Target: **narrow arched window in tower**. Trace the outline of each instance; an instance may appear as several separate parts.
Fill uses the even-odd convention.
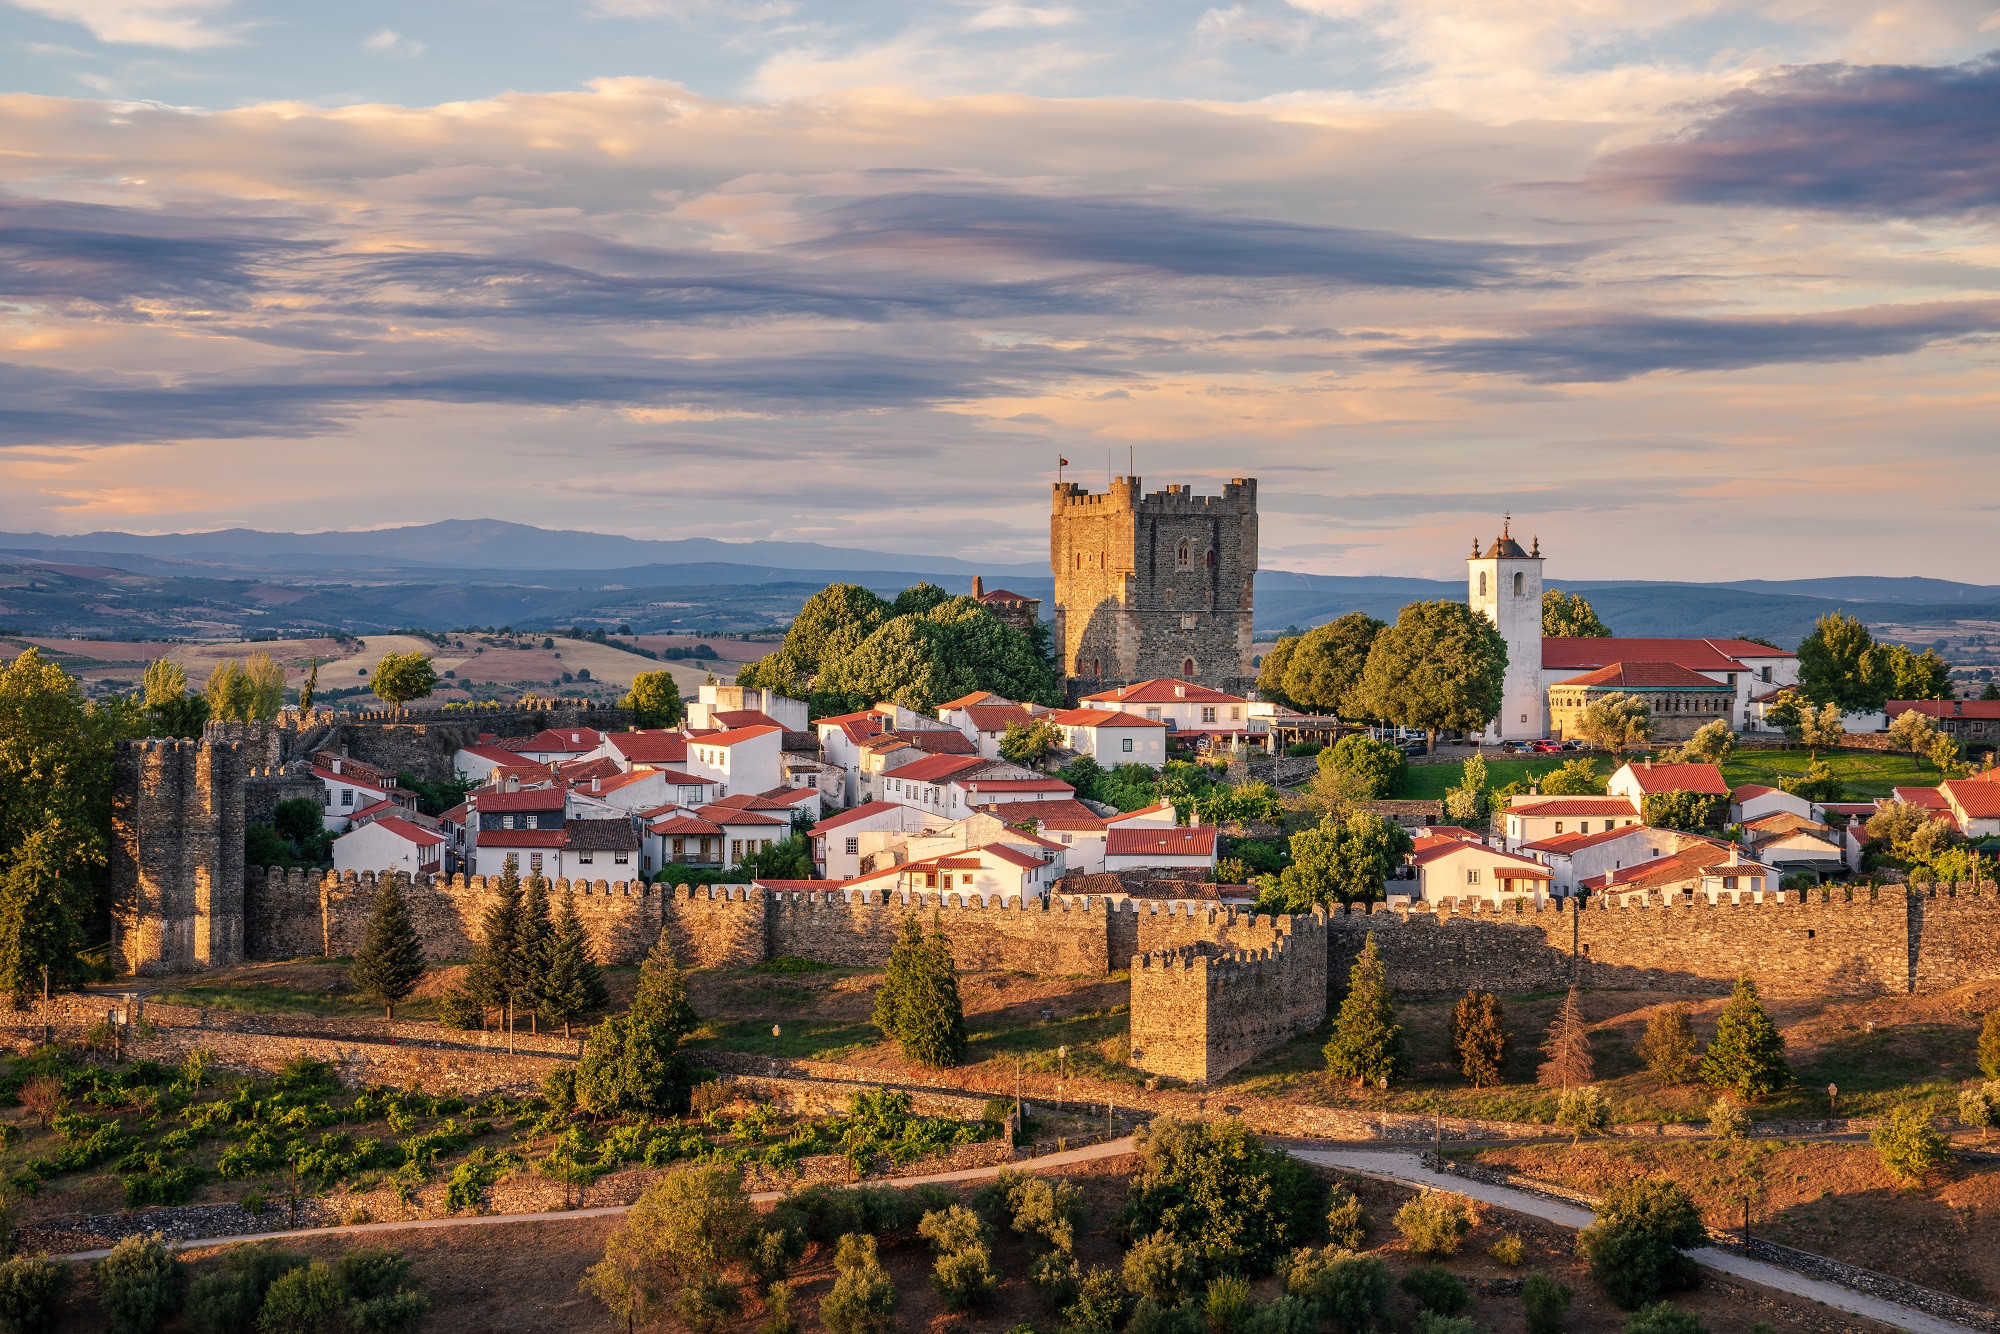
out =
[[[1093,677],[1101,677],[1101,659],[1097,658],[1093,658],[1091,662],[1091,673]]]
[[[1204,560],[1207,567],[1213,569],[1215,565],[1215,552],[1212,547],[1205,552]]]
[[[1192,559],[1191,545],[1188,539],[1184,538],[1179,541],[1176,551],[1176,568],[1182,570],[1191,569]]]
[[[1183,664],[1183,677],[1191,679],[1196,673],[1196,666],[1195,661],[1191,658],[1186,658]]]
[[[1488,590],[1487,575],[1483,570],[1478,577],[1478,595],[1482,598],[1486,596]]]
[[[1517,571],[1513,577],[1513,591],[1515,597],[1525,596],[1525,574]]]

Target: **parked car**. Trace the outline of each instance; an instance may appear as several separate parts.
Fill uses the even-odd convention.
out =
[[[1545,739],[1533,743],[1532,749],[1538,753],[1552,753],[1561,752],[1565,747],[1565,743]]]

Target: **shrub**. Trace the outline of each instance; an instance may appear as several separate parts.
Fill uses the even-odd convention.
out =
[[[1481,1327],[1468,1318],[1444,1316],[1431,1311],[1420,1311],[1411,1324],[1412,1334],[1485,1334]]]
[[[1464,1203],[1458,1197],[1438,1192],[1427,1192],[1406,1202],[1395,1216],[1394,1222],[1411,1252],[1424,1258],[1455,1254],[1470,1227],[1470,1219]]]
[[[1087,1206],[1080,1188],[1069,1182],[1029,1176],[1015,1192],[1012,1222],[1013,1230],[1035,1243],[1066,1253],[1073,1250],[1076,1231],[1087,1219]]]
[[[985,1247],[989,1240],[989,1232],[984,1222],[971,1209],[955,1204],[945,1209],[928,1212],[920,1220],[918,1231],[920,1236],[931,1243],[938,1255]]]
[[[820,1305],[820,1320],[831,1334],[883,1334],[891,1328],[898,1301],[897,1291],[879,1262],[875,1237],[852,1234],[840,1237],[835,1262],[839,1274]]]
[[[180,1264],[165,1248],[159,1237],[132,1235],[120,1241],[106,1258],[98,1262],[94,1272],[100,1305],[108,1319],[112,1334],[152,1334],[178,1309],[180,1293]]]
[[[774,1282],[766,1290],[764,1300],[766,1319],[758,1328],[758,1334],[796,1334],[798,1322],[794,1307],[795,1295],[794,1290],[788,1282]]]
[[[1254,1308],[1244,1326],[1245,1334],[1318,1334],[1313,1305],[1297,1297],[1284,1296]]]
[[[14,1334],[42,1334],[54,1327],[62,1298],[70,1281],[70,1268],[61,1262],[40,1258],[15,1257],[0,1265],[0,1318]]]
[[[1670,1302],[1663,1301],[1642,1308],[1629,1318],[1623,1328],[1623,1334],[1708,1334],[1708,1327],[1694,1315],[1680,1311]]]
[[[1508,1231],[1495,1240],[1489,1249],[1489,1254],[1497,1263],[1510,1268],[1518,1267],[1525,1260],[1525,1242],[1518,1231]]]
[[[1996,1007],[1984,1016],[1977,1044],[1977,1060],[1980,1071],[1987,1079],[2000,1080],[2000,1007]]]
[[[1638,1052],[1650,1071],[1664,1082],[1678,1084],[1687,1079],[1697,1054],[1697,1039],[1685,1004],[1675,1004],[1655,1013],[1649,1018]]]
[[[563,1063],[552,1070],[544,1080],[541,1090],[542,1096],[553,1112],[567,1116],[575,1110],[577,1101],[575,1065]]]
[[[194,1281],[185,1304],[188,1323],[199,1334],[252,1334],[269,1288],[277,1279],[307,1263],[305,1257],[264,1244],[233,1248],[222,1253],[219,1269]]]
[[[1335,1185],[1330,1192],[1330,1202],[1326,1218],[1326,1238],[1332,1245],[1350,1250],[1362,1250],[1370,1220],[1366,1210],[1359,1198],[1344,1186]]]
[[[786,1203],[797,1214],[806,1237],[824,1243],[834,1243],[846,1234],[898,1235],[908,1233],[921,1222],[922,1211],[916,1207],[914,1193],[883,1186],[842,1186],[817,1182],[793,1194]]]
[[[1238,1121],[1184,1122],[1160,1116],[1141,1132],[1138,1145],[1139,1171],[1132,1181],[1119,1228],[1126,1239],[1164,1233],[1201,1258],[1207,1270],[1254,1274],[1270,1272],[1291,1250],[1316,1238],[1322,1219],[1319,1183],[1306,1168],[1288,1155],[1262,1146]]]
[[[1432,1264],[1412,1270],[1401,1281],[1400,1286],[1414,1297],[1424,1309],[1448,1316],[1456,1314],[1471,1303],[1472,1293],[1469,1285],[1463,1279],[1438,1265]]]
[[[1029,1280],[1050,1310],[1063,1310],[1075,1299],[1081,1277],[1081,1270],[1072,1254],[1066,1250],[1049,1250],[1032,1261],[1029,1268]]]
[[[672,1295],[670,1306],[675,1315],[695,1334],[712,1334],[729,1320],[737,1308],[737,1292],[716,1273],[708,1273],[694,1278],[682,1284]]]
[[[1561,1334],[1574,1293],[1570,1287],[1550,1277],[1538,1269],[1530,1272],[1523,1284],[1522,1295],[1526,1319],[1526,1334]]]
[[[992,1266],[990,1252],[985,1245],[940,1254],[935,1261],[931,1282],[934,1289],[948,1308],[959,1311],[975,1310],[986,1304],[996,1291],[998,1281]]]
[[[333,1266],[323,1261],[315,1261],[306,1267],[295,1269],[277,1278],[268,1289],[258,1322],[260,1334],[319,1334],[339,1327],[349,1296]]]
[[[439,1022],[445,1027],[460,1030],[482,1029],[484,1022],[484,1013],[475,999],[460,990],[453,989],[444,993],[439,1002],[438,1010]]]
[[[1555,1121],[1557,1125],[1570,1129],[1575,1137],[1602,1132],[1609,1124],[1609,1109],[1602,1095],[1593,1084],[1564,1091],[1559,1098]]]
[[[1123,1265],[1123,1279],[1126,1287],[1136,1295],[1150,1299],[1163,1308],[1177,1306],[1190,1296],[1199,1277],[1199,1267],[1194,1257],[1167,1233],[1157,1233],[1133,1245],[1126,1254]]]
[[[1206,1328],[1198,1308],[1191,1303],[1166,1308],[1147,1298],[1140,1298],[1135,1304],[1127,1324],[1125,1334],[1206,1334]]]
[[[1210,1280],[1204,1297],[1203,1308],[1209,1329],[1215,1334],[1241,1334],[1252,1309],[1251,1289],[1248,1280],[1238,1275],[1224,1274]]]
[[[1720,1097],[1713,1102],[1709,1110],[1708,1123],[1710,1133],[1721,1139],[1734,1140],[1746,1138],[1750,1130],[1751,1120],[1748,1110],[1727,1097]]]
[[[377,1296],[350,1306],[346,1314],[347,1327],[354,1334],[415,1334],[422,1326],[428,1314],[428,1299],[423,1293],[412,1290],[402,1290]]]
[[[1681,1187],[1669,1181],[1634,1180],[1612,1188],[1601,1201],[1596,1222],[1579,1233],[1578,1246],[1591,1265],[1592,1275],[1615,1304],[1626,1310],[1637,1309],[1665,1292],[1692,1289],[1697,1281],[1696,1265],[1684,1252],[1706,1242],[1706,1233],[1695,1207]]]
[[[1377,1257],[1356,1254],[1330,1246],[1320,1250],[1302,1249],[1294,1255],[1286,1276],[1288,1292],[1311,1302],[1321,1316],[1338,1321],[1351,1330],[1369,1329],[1386,1308],[1391,1280],[1386,1265]]]
[[[1129,1300],[1123,1289],[1118,1272],[1106,1267],[1095,1267],[1081,1275],[1077,1285],[1077,1295],[1062,1313],[1066,1334],[1111,1334],[1123,1321]]]
[[[1983,1142],[1990,1130],[2000,1126],[2000,1081],[1991,1081],[1978,1088],[1969,1088],[1962,1091],[1959,1106],[1959,1118],[1964,1125],[1980,1127]]]
[[[1907,1184],[1917,1183],[1949,1162],[1951,1155],[1948,1142],[1932,1125],[1928,1116],[1918,1109],[1905,1107],[1896,1109],[1871,1134],[1871,1140],[1884,1166],[1899,1180]]]

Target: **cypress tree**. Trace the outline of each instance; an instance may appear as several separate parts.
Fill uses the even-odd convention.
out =
[[[630,1014],[660,1025],[672,1033],[676,1042],[695,1029],[700,1023],[689,997],[686,975],[673,952],[669,935],[663,930],[643,965]]]
[[[884,981],[877,992],[872,1019],[883,1034],[901,1045],[906,1045],[905,1020],[912,998],[918,989],[917,976],[922,971],[925,943],[920,923],[914,915],[907,915],[903,920],[900,934],[887,963]]]
[[[903,1007],[903,1050],[906,1057],[925,1065],[940,1068],[961,1064],[967,1045],[961,1000],[956,981],[956,970],[949,939],[942,930],[940,920],[934,915],[933,933],[923,941],[914,978],[915,988],[906,995]]]
[[[538,1033],[539,999],[544,993],[554,935],[550,921],[547,892],[548,883],[544,877],[538,875],[530,877],[518,921],[513,983],[514,995],[529,1006],[531,1031]]]
[[[384,1005],[386,1017],[393,1019],[393,1005],[413,993],[426,965],[423,950],[400,889],[400,877],[392,871],[383,873],[362,948],[349,969],[350,979],[364,997]]]
[[[1395,1021],[1391,993],[1372,931],[1350,973],[1348,992],[1342,1002],[1324,1054],[1330,1074],[1353,1080],[1357,1085],[1374,1084],[1383,1088],[1406,1072],[1407,1060],[1400,1026]]]
[[[628,1013],[604,1020],[591,1031],[577,1070],[577,1095],[582,1106],[593,1113],[622,1112],[674,1114],[687,1110],[693,1075],[678,1045],[699,1023],[687,993],[686,976],[674,956],[664,931],[642,968],[637,994]]]
[[[1538,1070],[1538,1083],[1567,1090],[1590,1084],[1594,1079],[1594,1061],[1590,1048],[1588,1025],[1581,1009],[1579,991],[1572,986],[1548,1030],[1542,1049],[1545,1058]]]
[[[484,916],[480,941],[465,981],[466,990],[483,1009],[503,1009],[507,1004],[518,969],[517,960],[521,910],[521,889],[516,858],[510,855],[506,860],[494,897]]]
[[[546,968],[536,1000],[538,1010],[553,1021],[561,1021],[567,1038],[572,1019],[584,1013],[605,1008],[609,998],[594,958],[592,946],[577,912],[574,889],[566,890],[554,922]]]
[[[1489,992],[1481,993],[1470,988],[1455,1007],[1452,1018],[1451,1041],[1463,1074],[1476,1088],[1499,1083],[1512,1041],[1504,1026],[1504,1014],[1495,996]]]
[[[1754,984],[1747,973],[1738,978],[1731,997],[1718,1020],[1716,1032],[1701,1060],[1700,1072],[1704,1081],[1715,1087],[1731,1090],[1747,1103],[1776,1090],[1792,1077],[1783,1057],[1784,1041],[1758,999]]]

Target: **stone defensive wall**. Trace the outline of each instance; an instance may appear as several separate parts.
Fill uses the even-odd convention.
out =
[[[1902,994],[1945,991],[1968,982],[2000,978],[2000,895],[1991,881],[1908,893],[1901,886],[1824,888],[1795,893],[1653,896],[1635,893],[1619,904],[1516,901],[1496,907],[1478,902],[1344,909],[1329,916],[1329,968],[1337,988],[1371,933],[1399,994],[1454,995],[1469,987],[1516,993],[1570,986],[1643,988],[1704,994],[1724,993],[1743,972],[1751,975],[1765,994],[1779,996]]]
[[[393,773],[408,772],[429,782],[452,778],[456,750],[476,743],[482,733],[503,737],[531,735],[545,729],[588,727],[605,731],[623,731],[632,726],[634,715],[630,710],[607,707],[589,707],[559,702],[489,708],[414,710],[400,713],[386,710],[334,714],[323,744],[335,744],[357,759]]]
[[[1197,942],[1143,954],[1131,960],[1131,1062],[1148,1072],[1198,1084],[1211,1082],[1291,1039],[1316,1027],[1327,1013],[1327,922],[1323,913],[1267,919],[1276,937],[1271,944],[1246,950]]]

